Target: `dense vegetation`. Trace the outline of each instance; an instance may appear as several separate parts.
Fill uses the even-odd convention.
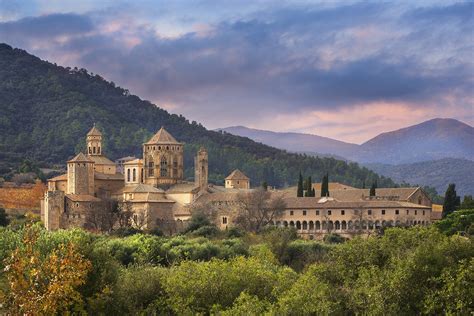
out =
[[[11,314],[46,314],[87,313],[93,315],[166,314],[171,315],[192,314],[247,315],[252,314],[291,315],[366,314],[370,315],[447,314],[468,315],[474,312],[474,278],[473,209],[453,212],[446,219],[431,227],[389,228],[382,235],[364,239],[358,238],[338,244],[297,239],[295,231],[287,229],[270,229],[258,234],[245,234],[234,229],[207,237],[200,236],[198,225],[182,236],[162,237],[141,233],[126,237],[96,235],[80,230],[47,232],[38,225],[0,228],[0,283],[0,300]]]
[[[105,136],[104,151],[113,159],[130,155],[140,156],[142,143],[163,126],[179,140],[185,142],[185,174],[190,179],[193,175],[193,157],[199,146],[203,145],[209,150],[210,180],[219,183],[234,169],[238,168],[251,176],[254,186],[264,181],[273,186],[283,186],[297,183],[299,171],[319,182],[327,171],[333,180],[360,187],[365,183],[379,182],[379,186],[393,186],[394,182],[354,163],[348,163],[331,158],[318,158],[290,153],[257,143],[247,138],[207,130],[197,122],[190,122],[182,116],[171,114],[147,101],[143,100],[97,75],[89,73],[84,69],[58,67],[18,49],[13,49],[4,43],[0,45],[0,176],[8,177],[12,175],[11,168],[16,168],[25,157],[43,166],[61,164],[85,147],[84,137],[95,121]]]
[[[446,158],[440,160],[428,161],[406,164],[395,165],[379,164],[363,164],[370,169],[382,175],[389,177],[399,183],[406,182],[412,184],[417,184],[421,186],[430,186],[435,188],[437,192],[444,193],[449,183],[456,183],[459,195],[473,194],[474,190],[474,161],[464,159]]]

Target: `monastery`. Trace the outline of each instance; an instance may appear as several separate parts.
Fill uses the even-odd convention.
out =
[[[104,211],[115,205],[128,211],[132,225],[141,229],[159,228],[168,234],[176,233],[185,227],[194,209],[200,206],[216,210],[213,220],[222,229],[226,229],[234,224],[239,212],[239,196],[252,192],[249,178],[239,170],[234,170],[225,180],[223,187],[208,183],[208,153],[202,146],[196,154],[194,167],[195,171],[194,182],[184,181],[183,149],[184,144],[179,142],[162,127],[149,141],[143,144],[143,158],[128,157],[118,160],[117,164],[104,156],[101,132],[94,126],[86,135],[86,153],[80,153],[67,162],[67,173],[48,180],[48,189],[41,202],[41,216],[46,228],[52,230],[80,227],[91,230],[100,230],[104,219]],[[431,221],[432,202],[420,187],[410,188],[376,189],[376,196],[370,196],[368,189],[357,189],[345,185],[330,183],[330,197],[296,197],[296,189],[270,190],[270,196],[284,199],[285,209],[269,221],[270,225],[295,227],[300,235],[309,239],[317,239],[329,233],[336,233],[349,238],[357,234],[369,235],[386,226],[428,225]]]

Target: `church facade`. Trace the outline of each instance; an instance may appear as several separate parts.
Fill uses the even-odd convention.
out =
[[[125,157],[116,164],[104,155],[102,133],[94,126],[86,135],[86,153],[80,153],[67,162],[67,173],[48,180],[48,189],[41,202],[41,215],[43,223],[48,230],[64,229],[78,227],[96,231],[103,230],[105,212],[114,206],[127,211],[130,215],[126,222],[140,229],[151,229],[158,227],[168,234],[173,234],[184,227],[197,207],[211,208],[216,211],[213,219],[218,227],[225,229],[236,224],[236,219],[241,208],[239,197],[254,190],[250,188],[250,180],[241,170],[235,170],[225,179],[224,187],[208,183],[209,159],[206,149],[201,147],[194,157],[194,182],[184,181],[184,144],[178,141],[162,127],[149,141],[143,144],[143,154],[141,158]],[[336,233],[349,238],[358,234],[370,235],[382,227],[393,226],[427,225],[431,223],[432,204],[426,193],[420,187],[410,188],[376,189],[376,196],[370,196],[368,190],[330,183],[330,197],[296,197],[296,189],[270,190],[271,198],[283,198],[285,209],[270,220],[268,224],[283,227],[294,227],[301,236],[310,239],[318,239],[329,233]]]

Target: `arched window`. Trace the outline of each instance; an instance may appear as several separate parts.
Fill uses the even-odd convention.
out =
[[[308,225],[306,221],[303,221],[303,222],[302,226],[303,230],[307,230],[308,229]]]
[[[315,228],[316,230],[320,230],[321,229],[321,225],[320,221],[316,221],[315,224]]]
[[[346,221],[342,221],[341,224],[341,228],[342,230],[346,230],[347,229],[347,225]]]
[[[154,174],[154,163],[153,161],[149,161],[148,166],[149,170],[148,168],[148,172],[149,176],[153,176]],[[149,158],[150,160],[152,159],[150,158]]]
[[[93,154],[97,153],[96,152],[96,147],[94,145],[93,150]]]
[[[340,230],[341,228],[340,222],[338,221],[336,221],[335,224],[335,228],[336,230]]]
[[[296,225],[297,230],[300,230],[301,228],[301,223],[302,222],[298,221],[297,220]]]
[[[136,182],[136,170],[134,167],[133,172],[133,181]]]
[[[286,221],[284,221],[283,224],[284,227],[288,227],[288,222]]]
[[[292,221],[291,220],[289,224],[290,226],[291,227],[295,227],[295,223]]]
[[[350,221],[348,223],[348,230],[352,230],[353,228],[353,223],[354,222]]]
[[[314,222],[313,221],[309,221],[309,230],[312,230],[310,231],[314,230]]]
[[[130,182],[130,169],[127,169],[127,182]]]
[[[98,147],[98,154],[102,153],[101,152],[101,147]]]
[[[160,167],[160,174],[163,178],[164,177],[168,176],[168,171],[167,160],[165,156],[163,156],[162,158],[161,156]]]

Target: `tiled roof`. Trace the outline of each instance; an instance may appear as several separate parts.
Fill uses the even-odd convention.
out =
[[[82,153],[77,154],[74,158],[68,161],[69,162],[92,162],[92,160],[90,159],[85,155],[81,152]]]
[[[385,200],[374,200],[346,201],[340,201],[336,199],[329,199],[317,197],[288,197],[284,199],[287,205],[287,208],[305,208],[316,209],[335,208],[339,209],[350,208],[407,208],[430,209],[430,207],[425,206],[408,202],[401,201]]]
[[[159,131],[145,144],[180,144],[173,136],[164,129],[164,127],[161,127]]]
[[[92,155],[87,157],[89,158],[89,159],[95,162],[96,165],[115,165],[115,163],[106,157],[104,156],[98,156]]]
[[[330,182],[329,185],[329,191],[336,190],[340,190],[357,189],[355,188],[350,186],[337,182]],[[315,183],[311,186],[315,189],[316,194],[318,194],[321,190],[321,183]]]
[[[238,169],[237,169],[233,171],[229,176],[224,179],[226,180],[249,180],[249,178],[242,172]]]
[[[349,189],[347,190],[329,190],[329,195],[341,201],[354,201],[361,200],[365,197],[370,196],[370,189]],[[376,197],[393,197],[399,200],[407,200],[413,193],[419,189],[419,187],[412,187],[408,188],[376,188]]]
[[[194,182],[191,182],[187,183],[180,183],[173,185],[168,189],[167,188],[166,193],[190,193],[199,190],[199,188]]]
[[[132,160],[127,161],[123,164],[126,165],[132,165],[143,164],[143,159],[134,159]]]
[[[102,134],[95,126],[95,124],[87,134],[87,136],[102,136]]]
[[[139,184],[131,186],[126,186],[123,190],[124,193],[147,193],[151,192],[156,193],[164,193],[164,191],[153,186],[145,184]]]

